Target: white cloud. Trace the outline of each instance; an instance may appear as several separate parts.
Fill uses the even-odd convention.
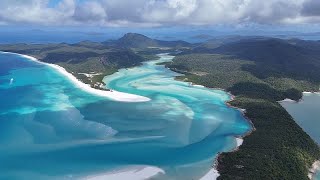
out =
[[[105,22],[107,18],[107,14],[105,9],[99,3],[92,1],[90,2],[86,2],[80,5],[76,6],[76,8],[73,15],[74,20],[82,22],[92,22],[103,23]]]
[[[190,15],[196,10],[197,6],[197,1],[195,0],[172,0],[168,1],[151,1],[147,2],[142,12],[142,18],[147,21],[150,22],[177,22],[183,20],[187,18],[190,18]]]
[[[313,23],[320,23],[320,5],[319,0],[270,0],[266,1],[258,0],[89,0],[85,1],[67,0],[61,0],[55,7],[48,7],[49,0],[1,0],[0,5],[1,9],[0,14],[0,20],[1,24],[12,24],[25,23],[45,25],[86,25],[123,26],[156,26],[176,24],[187,25],[239,24],[244,23],[273,24],[290,24]]]
[[[47,7],[49,1],[37,0],[1,0],[0,3],[1,10],[0,13],[0,19],[5,22],[9,24],[14,23],[20,23],[43,24],[50,24],[59,22],[59,24],[62,24],[69,20],[70,17],[73,13],[74,15],[75,3],[73,0],[64,0],[59,3],[55,9]]]

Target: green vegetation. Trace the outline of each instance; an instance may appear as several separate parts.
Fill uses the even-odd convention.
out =
[[[308,169],[314,161],[320,158],[320,153],[319,148],[315,143],[294,121],[284,108],[277,103],[263,98],[254,98],[241,95],[231,102],[231,105],[246,109],[246,115],[252,122],[256,129],[252,134],[244,138],[244,142],[236,152],[222,153],[218,160],[218,169],[221,175],[218,179],[228,179],[232,180],[237,179],[264,179],[299,180],[308,179]]]
[[[168,50],[153,49],[153,48],[151,49],[146,49],[140,50],[142,49],[137,49],[133,50],[136,54],[142,56],[146,61],[150,60],[154,60],[159,59],[159,56],[155,55],[161,53],[164,51],[165,52]]]
[[[238,37],[239,40],[233,39],[232,41],[228,40],[216,48],[210,48],[202,47],[211,42],[206,43],[191,50],[186,53],[201,53],[199,54],[208,53],[221,54],[231,56],[237,59],[243,59],[252,62],[251,64],[244,65],[240,68],[244,71],[248,72],[258,78],[266,81],[277,89],[285,90],[289,88],[295,88],[299,90],[318,91],[320,82],[320,42],[314,41],[292,40],[285,40],[261,37],[255,37],[244,39],[244,37]]]
[[[249,136],[244,137],[244,142],[236,152],[222,153],[218,159],[218,169],[220,173],[219,179],[280,179],[278,180],[308,179],[307,175],[308,169],[315,160],[320,159],[320,151],[318,146],[295,122],[282,106],[276,102],[287,97],[298,101],[302,95],[301,91],[306,90],[310,91],[315,90],[319,87],[319,83],[303,78],[295,78],[289,75],[280,77],[271,75],[267,77],[256,76],[256,74],[249,71],[244,67],[257,65],[255,61],[236,57],[232,55],[212,54],[202,54],[198,53],[177,56],[172,62],[166,63],[166,66],[175,71],[185,74],[176,78],[180,80],[189,81],[209,87],[214,88],[223,88],[230,92],[236,96],[235,100],[228,103],[233,106],[246,109],[245,115],[252,121],[255,129]]]
[[[181,55],[176,57],[172,63],[166,63],[168,67],[174,71],[185,74],[185,76],[177,77],[177,79],[182,80],[190,81],[205,85],[212,88],[217,87],[225,89],[229,91],[239,89],[245,90],[245,88],[252,89],[258,86],[266,86],[273,90],[271,94],[277,94],[279,100],[286,98],[297,100],[301,98],[302,94],[301,91],[317,91],[320,83],[303,79],[295,79],[291,77],[276,77],[271,76],[266,78],[261,78],[256,76],[251,72],[246,70],[244,67],[256,65],[254,61],[240,59],[233,56],[217,54],[189,54],[187,55]],[[240,83],[245,83],[247,82],[256,83],[255,87],[250,87]],[[266,94],[260,92],[261,88],[259,89],[256,88],[256,94]]]
[[[91,79],[93,84],[97,83],[98,82],[102,82],[102,81],[104,77],[112,74],[118,71],[115,69],[110,69],[108,70],[107,70],[99,75],[96,75],[91,78],[93,79]]]
[[[205,83],[207,87],[217,87],[226,89],[230,87],[234,84],[241,82],[248,82],[246,81],[261,83],[259,82],[263,82],[249,73],[241,70],[242,65],[251,64],[253,62],[236,59],[231,58],[233,57],[214,54],[193,54],[187,55],[177,56],[172,63],[167,63],[167,67],[168,67],[172,70],[182,73],[187,73],[186,75],[178,78],[179,79],[186,79],[190,81],[197,82],[201,84]]]

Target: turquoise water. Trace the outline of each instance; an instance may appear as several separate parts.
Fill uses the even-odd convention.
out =
[[[314,180],[320,180],[320,168],[316,173],[314,177]]]
[[[243,134],[249,130],[250,126],[239,111],[226,106],[224,102],[230,99],[229,95],[223,91],[191,86],[187,83],[174,80],[174,76],[179,75],[155,63],[171,61],[173,57],[163,54],[160,60],[146,62],[142,66],[128,69],[124,69],[104,79],[109,88],[120,91],[149,97],[152,101],[144,102],[119,102],[90,94],[78,88],[68,79],[51,67],[31,61],[17,55],[0,53],[0,94],[1,98],[0,111],[0,179],[74,179],[134,165],[147,165],[159,167],[164,170],[166,174],[159,175],[154,179],[198,179],[209,171],[218,152],[231,150],[237,145],[234,137]]]
[[[320,105],[320,94],[315,94],[305,93],[304,92],[302,101],[298,103],[292,102],[281,102],[280,104],[287,110],[297,123],[298,124],[302,127],[305,132],[309,134],[312,139],[320,145],[320,113],[319,109]],[[316,180],[320,180],[320,169],[319,169],[314,178]]]

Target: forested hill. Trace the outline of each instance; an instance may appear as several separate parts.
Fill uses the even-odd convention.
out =
[[[235,55],[238,57],[258,62],[275,63],[281,64],[285,65],[294,63],[301,64],[313,64],[320,65],[320,43],[312,41],[307,41],[287,40],[268,38],[253,38],[255,39],[242,40],[226,44],[223,45],[212,50],[213,53],[226,54],[231,55]]]
[[[124,36],[117,40],[113,41],[107,41],[103,44],[116,46],[120,47],[133,48],[152,48],[156,47],[171,48],[188,47],[193,46],[189,43],[184,41],[167,41],[152,39],[148,37],[141,34],[133,33],[128,33],[124,35]]]
[[[192,49],[184,54],[194,53],[201,54],[205,53],[214,54],[219,54],[233,56],[234,58],[246,60],[255,62],[254,64],[243,66],[242,69],[251,73],[260,78],[276,77],[291,78],[302,78],[316,83],[320,82],[320,41],[307,41],[295,39],[285,40],[273,38],[257,37],[253,37],[246,39],[242,37],[238,40],[234,40],[231,42],[222,43],[216,47],[211,48],[207,45],[210,41]]]

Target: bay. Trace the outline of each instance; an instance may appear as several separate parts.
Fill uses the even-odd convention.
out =
[[[159,60],[149,61],[138,67],[123,69],[113,75],[105,77],[104,81],[107,87],[119,91],[149,97],[151,101],[143,102],[121,102],[91,94],[79,88],[69,79],[55,69],[44,64],[40,64],[18,55],[0,53],[0,94],[1,98],[0,109],[0,179],[77,179],[136,166],[156,167],[162,170],[154,179],[199,179],[211,169],[215,159],[219,152],[232,150],[237,145],[235,136],[240,136],[250,130],[250,125],[243,117],[240,111],[229,107],[224,103],[230,99],[230,95],[223,91],[210,89],[203,87],[193,86],[186,82],[181,82],[174,79],[178,74],[156,63],[171,61],[174,57],[162,53]]]

